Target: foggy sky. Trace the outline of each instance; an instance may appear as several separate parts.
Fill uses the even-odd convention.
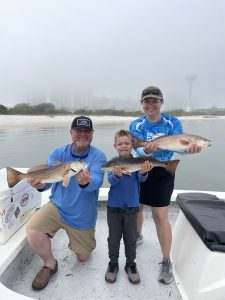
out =
[[[124,99],[129,99],[130,105],[139,107],[138,102],[142,89],[149,85],[159,86],[162,90],[166,104],[170,108],[184,107],[188,105],[189,89],[188,76],[197,75],[192,85],[192,104],[196,107],[225,107],[225,0],[77,0],[0,0],[0,104],[12,106],[29,98],[45,95],[47,99],[51,99],[52,95],[76,95],[76,102],[83,101],[85,95],[102,96]]]

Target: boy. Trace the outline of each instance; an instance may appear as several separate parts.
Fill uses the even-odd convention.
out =
[[[108,180],[111,185],[108,196],[107,219],[109,230],[108,243],[109,257],[110,261],[105,276],[105,280],[111,283],[115,282],[119,268],[118,263],[120,243],[122,236],[124,241],[126,261],[125,270],[131,283],[140,283],[140,277],[136,267],[136,263],[134,261],[136,257],[137,221],[137,213],[139,209],[139,194],[140,190],[138,182],[147,180],[148,173],[152,168],[151,164],[147,161],[142,165],[140,172],[134,172],[130,175],[123,174],[121,169],[118,165],[113,168],[113,171],[108,174]],[[124,157],[128,158],[133,156],[131,154],[132,148],[132,136],[130,132],[126,130],[120,130],[115,135],[115,142],[114,146],[120,157]]]

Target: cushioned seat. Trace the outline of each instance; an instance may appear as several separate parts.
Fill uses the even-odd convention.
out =
[[[216,196],[210,194],[202,193],[179,193],[176,200],[178,204],[185,216],[206,246],[208,248],[213,251],[225,252],[225,203],[223,200],[219,200]]]

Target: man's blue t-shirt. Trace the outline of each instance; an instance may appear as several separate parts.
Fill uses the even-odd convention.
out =
[[[48,159],[48,164],[53,165],[55,161],[67,162],[72,161],[85,161],[88,165],[87,169],[91,174],[91,180],[88,185],[83,188],[79,185],[73,175],[70,179],[70,182],[68,186],[64,187],[61,182],[53,183],[50,198],[51,202],[55,205],[60,215],[62,222],[74,228],[81,230],[87,230],[95,227],[97,215],[97,204],[99,189],[103,181],[104,173],[101,169],[101,165],[106,161],[106,157],[103,152],[93,146],[90,146],[87,152],[80,155],[73,152],[72,144],[68,144],[68,145],[57,148],[50,153]],[[49,188],[52,184],[46,184],[43,191]]]

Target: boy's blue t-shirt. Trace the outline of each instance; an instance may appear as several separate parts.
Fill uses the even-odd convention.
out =
[[[135,172],[134,172],[130,175],[123,174],[121,178],[118,178],[113,172],[109,172],[108,175],[108,180],[110,184],[110,187],[108,195],[108,207],[118,208],[139,207],[140,186],[140,182],[142,182],[146,180],[148,175],[147,172],[145,175],[141,175],[139,171]]]

